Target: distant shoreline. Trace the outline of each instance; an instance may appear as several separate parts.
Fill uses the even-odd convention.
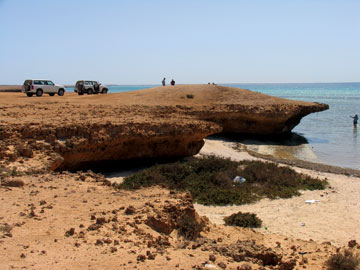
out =
[[[0,85],[0,92],[21,92],[22,88],[22,86],[20,85]]]

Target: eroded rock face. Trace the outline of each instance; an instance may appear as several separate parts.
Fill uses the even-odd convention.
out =
[[[184,86],[163,87],[118,94],[79,97],[71,94],[63,97],[20,98],[19,94],[5,94],[0,100],[1,111],[0,136],[0,161],[4,168],[11,163],[20,166],[23,170],[42,171],[61,169],[78,169],[90,163],[113,160],[124,160],[150,158],[172,158],[196,155],[204,144],[203,139],[212,134],[226,132],[268,135],[290,132],[304,116],[311,113],[326,110],[328,105],[280,99],[241,89],[208,85],[182,85]]]
[[[311,113],[322,111],[328,109],[328,105],[324,104],[310,104],[305,105],[301,104],[272,104],[265,107],[261,106],[257,107],[240,105],[224,106],[219,106],[216,111],[210,109],[208,110],[197,111],[192,113],[198,114],[198,118],[204,120],[216,123],[221,126],[222,132],[227,133],[253,134],[256,135],[271,135],[282,134],[290,132],[295,126],[299,124],[302,118]]]

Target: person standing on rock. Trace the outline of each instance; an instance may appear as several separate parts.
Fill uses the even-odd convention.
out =
[[[356,113],[355,116],[351,116],[349,117],[353,118],[353,124],[355,128],[357,126],[358,116]]]
[[[166,78],[164,77],[162,81],[162,85],[165,86],[167,84],[165,82]]]

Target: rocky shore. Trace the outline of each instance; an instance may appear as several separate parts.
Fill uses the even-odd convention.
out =
[[[16,94],[2,93],[0,103],[1,108],[0,139],[0,163],[9,168],[10,163],[22,162],[16,166],[25,170],[45,171],[59,169],[77,170],[101,161],[152,158],[174,158],[195,155],[203,145],[203,139],[212,134],[229,132],[268,135],[281,134],[291,131],[301,118],[311,113],[328,109],[328,105],[294,101],[277,98],[241,89],[209,85],[176,86],[160,87],[139,91],[107,95],[77,96],[73,93],[67,94],[63,97],[54,97],[28,98],[23,93]]]
[[[301,269],[321,269],[328,257],[345,248],[326,241],[319,242],[287,236],[277,232],[273,233],[225,226],[212,221],[210,211],[199,217],[189,193],[172,191],[159,187],[145,188],[134,191],[118,189],[102,175],[85,170],[98,167],[111,161],[121,162],[136,159],[174,158],[198,154],[204,144],[204,139],[210,135],[225,132],[271,135],[287,133],[307,114],[328,109],[328,105],[322,104],[292,101],[268,96],[246,90],[209,85],[183,86],[179,85],[119,94],[80,96],[68,92],[64,97],[27,98],[23,93],[0,93],[0,196],[1,200],[0,215],[0,265],[6,269],[22,268],[39,269],[97,269],[101,268],[140,269],[276,269],[280,270]],[[181,234],[181,219],[185,215],[202,224],[199,238],[189,240]],[[355,240],[348,244],[355,252],[359,247]],[[235,159],[243,157],[233,152],[227,152]]]

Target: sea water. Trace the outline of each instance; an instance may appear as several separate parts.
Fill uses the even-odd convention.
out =
[[[320,162],[332,165],[356,169],[360,169],[360,128],[353,128],[353,121],[350,117],[360,113],[360,83],[291,83],[273,84],[266,83],[262,84],[223,84],[221,85],[247,89],[278,97],[296,100],[324,103],[329,105],[329,110],[321,112],[313,113],[303,118],[299,124],[292,131],[308,139],[308,145]],[[116,93],[132,91],[154,87],[160,85],[109,85],[109,93]],[[66,89],[70,92],[74,89]]]
[[[360,169],[360,143],[359,138],[360,128],[353,128],[353,119],[349,117],[360,113],[360,83],[294,83],[290,84],[228,84],[228,86],[243,88],[274,96],[296,100],[324,103],[329,105],[329,109],[322,112],[313,113],[303,118],[299,124],[292,131],[299,134],[307,139],[312,150],[322,163],[338,166],[356,169]]]

